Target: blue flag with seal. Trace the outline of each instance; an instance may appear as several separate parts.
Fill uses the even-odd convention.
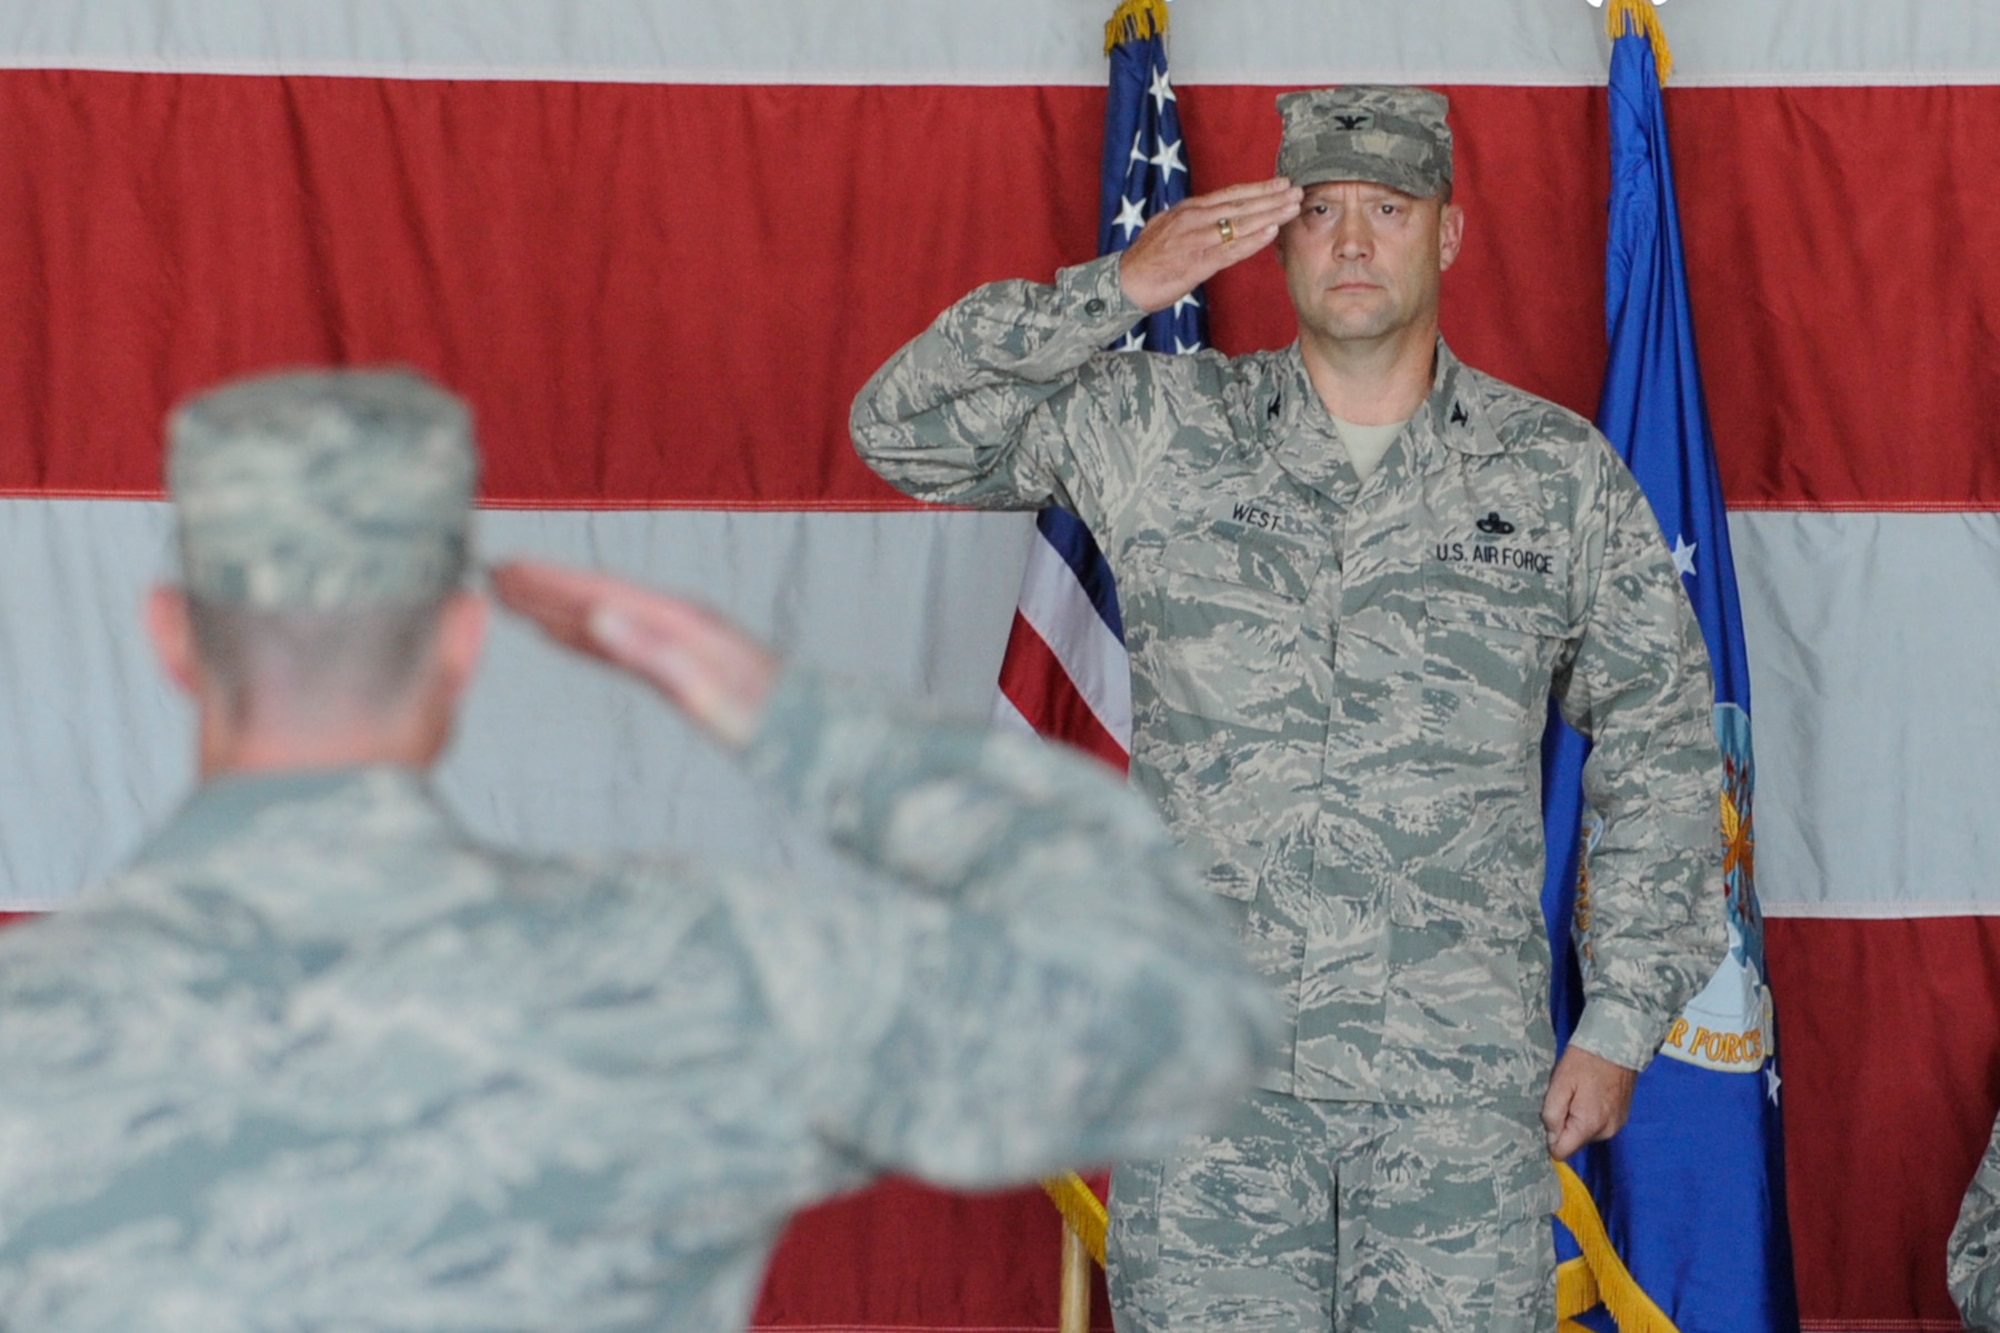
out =
[[[1630,1121],[1616,1137],[1574,1156],[1558,1232],[1559,1302],[1566,1328],[1619,1329],[1623,1333],[1797,1333],[1798,1319],[1784,1189],[1780,1079],[1754,874],[1750,686],[1728,533],[1694,343],[1661,88],[1668,67],[1665,42],[1650,0],[1612,0],[1609,91],[1611,175],[1606,281],[1609,355],[1596,423],[1629,466],[1652,504],[1705,636],[1716,680],[1715,724],[1725,764],[1720,833],[1724,841],[1729,951],[1715,976],[1671,1026],[1659,1056],[1639,1078]],[[1550,862],[1542,900],[1552,939],[1589,937],[1588,853],[1596,831],[1579,786],[1587,743],[1552,714],[1544,751],[1545,819]],[[1559,1042],[1566,1042],[1584,1006],[1578,948],[1555,976],[1551,1000]]]

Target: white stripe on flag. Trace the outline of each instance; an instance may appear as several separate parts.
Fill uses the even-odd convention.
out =
[[[1755,511],[1730,516],[1750,668],[1758,787],[1754,810],[1759,894],[1768,914],[1859,918],[2000,914],[2000,886],[1992,874],[1996,845],[1993,797],[2000,789],[2000,515],[1985,513],[1827,513]]]
[[[1128,662],[1124,647],[1106,625],[1066,561],[1045,542],[1038,542],[1031,550],[1020,593],[1019,611],[1047,644],[1100,725],[1121,745],[1130,748],[1132,708]]]
[[[152,501],[0,500],[0,566],[16,574],[0,582],[0,791],[0,908],[51,907],[121,862],[191,784],[194,744],[187,709],[154,666],[138,625],[143,590],[170,568],[167,506]],[[490,511],[480,516],[480,545],[490,560],[516,554],[598,566],[694,595],[736,616],[798,658],[889,685],[965,718],[984,717],[1008,630],[1020,566],[1034,533],[1031,516],[934,510],[869,513],[661,511]],[[666,708],[603,669],[559,653],[501,615],[439,782],[476,833],[536,850],[608,852],[665,850],[764,864],[799,865],[817,855],[727,761],[680,726]]]
[[[86,6],[0,2],[0,65],[237,74],[307,74],[752,84],[1102,85],[1101,27],[1082,16],[1073,0],[1015,0],[1005,5],[948,5],[929,0],[802,4],[795,0],[596,0],[517,0],[502,7],[470,0],[332,5],[291,0],[95,0]],[[1301,84],[1378,81],[1459,84],[1602,85],[1607,45],[1600,14],[1581,4],[1497,5],[1488,0],[1444,0],[1422,5],[1380,5],[1341,0],[1230,0],[1228,4],[1184,5],[1174,14],[1176,84]],[[1676,86],[1989,83],[2000,64],[2000,27],[1987,0],[1821,0],[1810,7],[1765,0],[1674,6],[1667,18],[1676,58]]]

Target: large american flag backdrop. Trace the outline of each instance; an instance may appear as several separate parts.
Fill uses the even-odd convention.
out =
[[[157,423],[175,397],[224,375],[298,362],[409,362],[466,392],[484,426],[488,550],[539,552],[699,590],[804,656],[879,675],[969,714],[987,710],[1031,534],[1030,518],[913,510],[850,456],[846,404],[874,364],[977,281],[1048,272],[1094,253],[1106,4],[565,0],[9,0],[0,6],[0,521],[0,896],[17,910],[55,906],[115,863],[187,785],[190,721],[148,665],[134,629],[139,590],[166,567]],[[1992,831],[2000,774],[2000,19],[1984,0],[1688,0],[1665,9],[1679,74],[1667,92],[1695,312],[1744,605],[1758,717],[1757,867],[1780,1006],[1792,1208],[1805,1322],[1822,1330],[1955,1328],[1942,1285],[1942,1240],[2000,1094],[2000,892]],[[1453,95],[1469,244],[1447,281],[1446,332],[1466,359],[1588,413],[1603,365],[1606,38],[1581,1],[1179,0],[1172,58],[1196,188],[1267,175],[1276,149],[1275,90],[1356,79],[1432,82]],[[680,848],[819,867],[730,772],[637,697],[509,632],[499,636],[446,773],[446,788],[477,830],[542,847]],[[1054,1225],[1038,1198],[963,1203],[899,1188],[817,1214],[782,1249],[759,1320],[773,1327],[1013,1328],[1053,1323]],[[1274,264],[1254,261],[1210,284],[1212,340],[1229,351],[1286,342],[1291,323]]]

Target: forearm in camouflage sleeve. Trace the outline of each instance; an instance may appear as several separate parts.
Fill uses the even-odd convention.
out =
[[[888,937],[902,954],[901,1000],[865,1053],[846,1124],[862,1151],[948,1183],[980,1184],[1021,1178],[1062,1164],[1152,1153],[1211,1121],[1240,1093],[1267,1047],[1272,1001],[1216,920],[1213,903],[1145,801],[1089,760],[1034,739],[913,719],[865,694],[794,674],[783,683],[751,752],[752,766],[802,818],[863,861],[923,890],[929,899]]]
[[[1967,1192],[1948,1244],[1948,1282],[1951,1295],[1962,1315],[1966,1328],[1974,1333],[2000,1333],[2000,1251],[2000,1169],[2000,1122],[1996,1122],[1993,1136]]]
[[[1721,960],[1726,938],[1720,821],[1721,759],[1713,728],[1713,687],[1700,631],[1648,504],[1628,475],[1612,461],[1605,478],[1608,519],[1587,623],[1561,702],[1565,718],[1594,741],[1584,772],[1585,800],[1603,820],[1603,834],[1589,857],[1591,965],[1586,983],[1587,1004],[1572,1041],[1629,1069],[1648,1064],[1674,1015],[1705,985]]]
[[[947,309],[929,329],[896,353],[864,386],[851,410],[850,430],[860,457],[891,485],[916,498],[994,508],[1037,508],[1053,502],[1085,508],[1093,488],[1074,479],[1090,472],[1089,445],[1071,426],[1079,407],[1064,402],[1092,357],[1143,315],[1119,290],[1115,256],[1059,272],[1054,285],[1009,280],[982,287]]]

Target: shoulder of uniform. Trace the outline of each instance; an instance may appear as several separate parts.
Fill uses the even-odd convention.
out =
[[[1287,361],[1285,352],[1264,350],[1231,357],[1215,352],[1204,352],[1194,372],[1199,378],[1199,387],[1212,399],[1220,402],[1239,433],[1250,434],[1296,410],[1299,405],[1291,400],[1310,387]]]
[[[1214,348],[1202,348],[1178,353],[1170,353],[1144,349],[1112,349],[1099,354],[1091,360],[1094,366],[1118,369],[1145,375],[1162,384],[1192,385],[1214,390],[1260,376],[1262,362],[1272,354],[1259,352],[1233,358]]]
[[[1464,367],[1461,392],[1476,399],[1495,437],[1509,451],[1547,450],[1573,459],[1594,452],[1600,439],[1590,420],[1559,404],[1473,368]]]
[[[1229,438],[1251,436],[1266,419],[1275,420],[1284,409],[1288,388],[1279,353],[1258,352],[1232,357],[1210,347],[1193,352],[1170,354],[1146,351],[1111,351],[1093,357],[1085,376],[1086,392],[1102,411],[1129,425],[1192,425]]]

